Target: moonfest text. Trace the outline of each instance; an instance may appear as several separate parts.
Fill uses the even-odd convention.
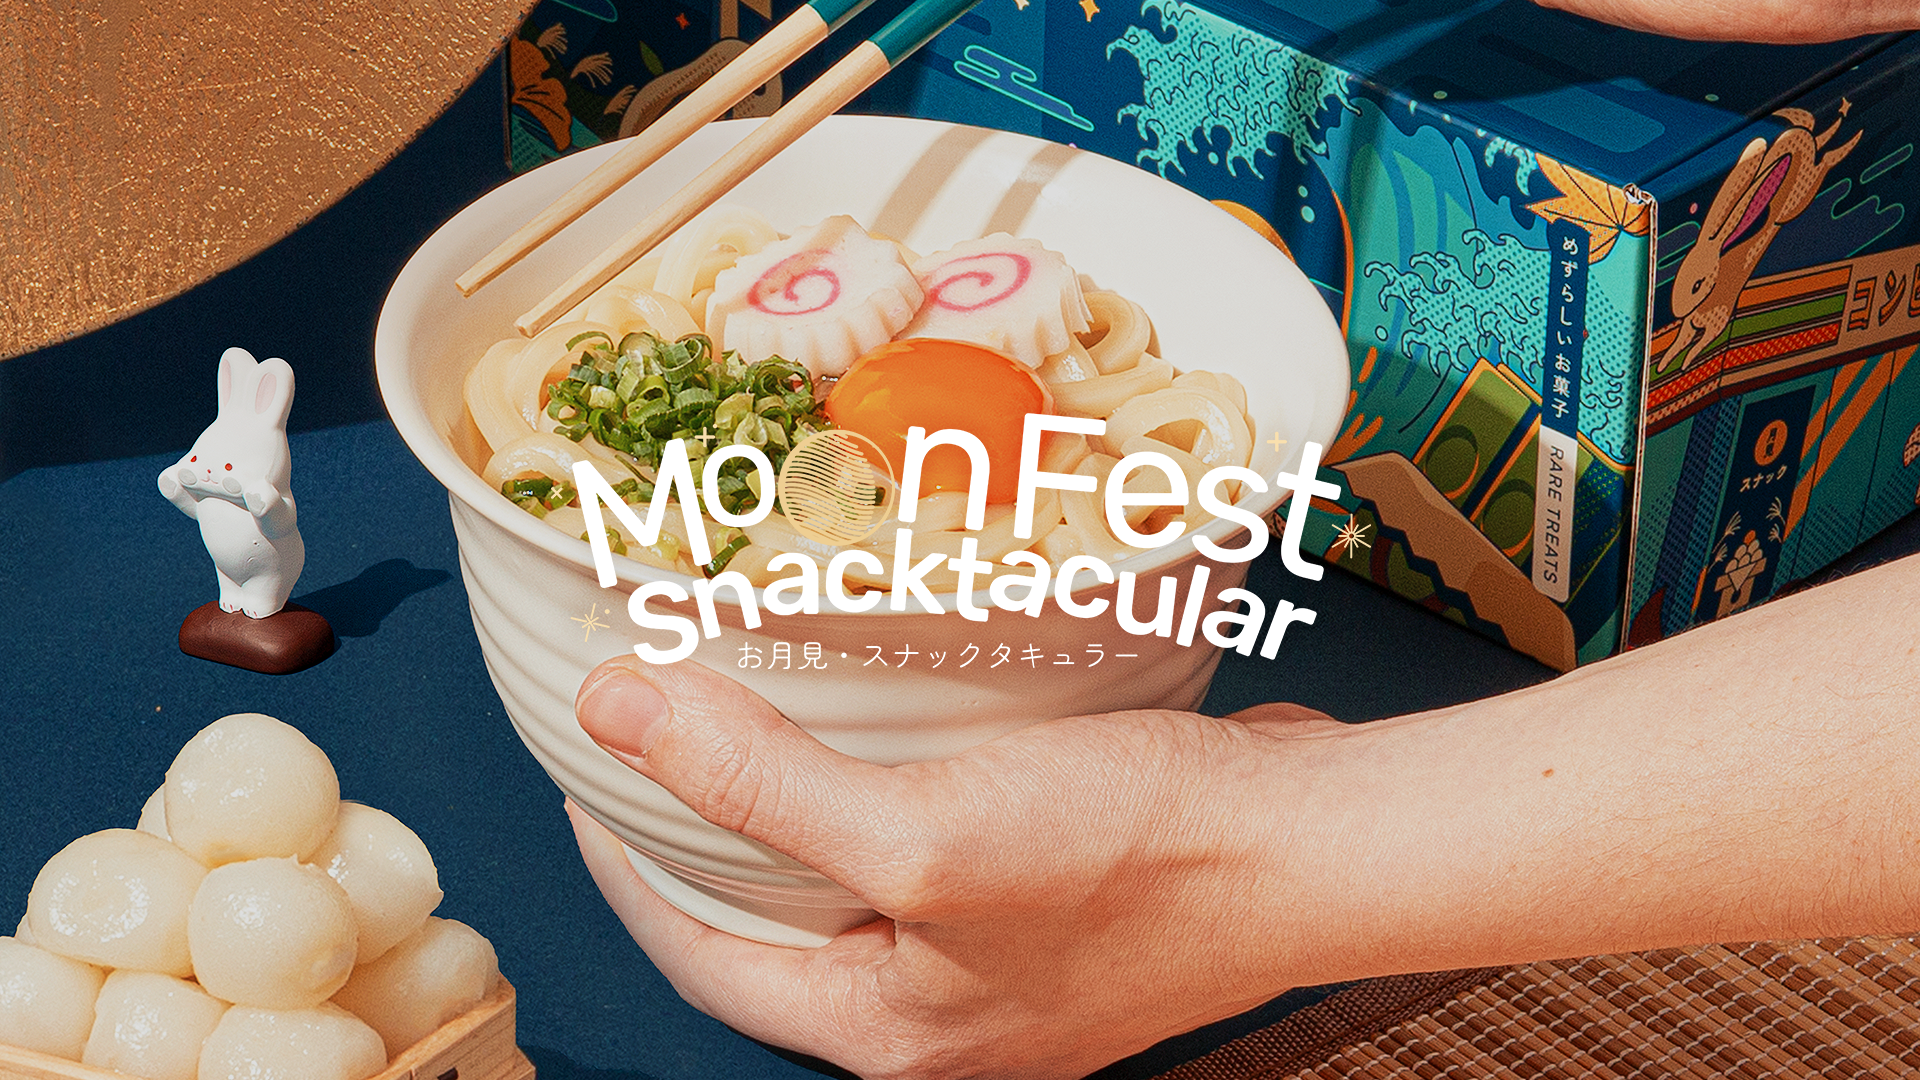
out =
[[[963,538],[958,556],[929,553],[915,560],[912,529],[900,527],[889,571],[876,553],[855,547],[785,552],[770,560],[769,570],[791,572],[758,590],[744,574],[729,570],[693,583],[692,591],[673,581],[643,581],[630,595],[627,612],[638,627],[677,636],[679,643],[664,649],[643,640],[633,650],[648,663],[665,664],[692,656],[702,635],[711,640],[722,633],[715,596],[726,589],[738,603],[745,628],[759,627],[761,607],[776,615],[867,612],[885,603],[890,611],[957,612],[962,619],[985,623],[990,608],[979,603],[974,584],[985,579],[990,607],[1036,617],[1049,597],[1063,613],[1088,620],[1112,613],[1119,628],[1130,635],[1169,637],[1186,647],[1199,637],[1242,654],[1275,658],[1289,624],[1314,624],[1316,612],[1278,599],[1271,606],[1250,590],[1229,587],[1214,596],[1225,608],[1205,614],[1210,569],[1204,560],[1194,567],[1181,603],[1178,579],[1160,575],[1152,618],[1136,615],[1137,575],[1085,554],[1065,558],[1056,568],[1034,551],[1010,551],[1000,562],[1028,572],[993,575],[995,565],[977,557],[977,539]],[[721,525],[745,528],[762,522],[774,509],[776,476],[768,457],[751,445],[727,445],[705,458],[701,485],[696,486],[684,441],[666,442],[644,518],[625,502],[589,461],[576,461],[573,471],[600,587],[616,587],[617,578],[604,510],[644,545],[657,544],[671,502],[677,502],[690,555],[701,565],[713,559],[700,509]],[[1177,519],[1145,535],[1128,524],[1126,510],[1138,506],[1185,506],[1189,497],[1189,480],[1177,463],[1164,454],[1146,451],[1127,454],[1110,470],[1101,498],[1106,523],[1117,539],[1144,551],[1178,542],[1188,527]],[[1102,489],[1096,477],[1041,471],[1040,444],[1046,432],[1104,435],[1105,420],[1030,414],[1025,419],[1014,514],[1015,537],[1032,540],[1036,495],[1042,488],[1089,493]],[[1202,508],[1246,535],[1238,546],[1225,546],[1198,532],[1190,540],[1204,558],[1223,564],[1248,562],[1263,553],[1270,539],[1262,517],[1225,499],[1222,487],[1235,482],[1258,494],[1270,490],[1267,480],[1250,468],[1228,465],[1207,470],[1194,493]],[[989,458],[983,442],[965,430],[912,427],[906,441],[898,518],[903,526],[914,523],[925,456],[934,446],[956,446],[969,455],[972,474],[964,525],[969,532],[984,528]],[[1299,578],[1318,581],[1325,568],[1303,557],[1300,548],[1312,498],[1339,499],[1340,487],[1317,476],[1322,447],[1306,442],[1297,472],[1279,471],[1271,484],[1292,493],[1279,548],[1284,567]],[[700,493],[715,490],[721,465],[744,457],[757,472],[758,503],[744,514],[733,514]],[[926,585],[926,577],[943,565],[959,577],[951,608]],[[849,592],[846,574],[855,565],[870,576],[886,574],[891,589]],[[1127,491],[1126,481],[1141,470],[1157,470],[1168,483],[1165,492]],[[1089,580],[1118,587],[1113,598],[1080,599],[1073,594]],[[696,607],[698,619],[647,606],[655,600]]]

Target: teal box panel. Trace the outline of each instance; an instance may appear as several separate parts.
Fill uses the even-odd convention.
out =
[[[1909,364],[1920,336],[1920,305],[1912,291],[1920,244],[1912,212],[1915,97],[1920,51],[1910,38],[1894,44],[1828,82],[1813,86],[1647,186],[1660,205],[1644,425],[1646,469],[1639,498],[1639,536],[1629,600],[1629,644],[1643,644],[1752,605],[1821,570],[1913,509],[1920,497],[1915,434],[1920,424],[1920,373]],[[1729,433],[1743,416],[1795,397],[1801,403],[1773,418],[1788,441],[1777,448],[1763,429],[1709,442],[1702,431]],[[1754,484],[1785,467],[1790,485],[1764,506],[1743,505],[1728,483]]]

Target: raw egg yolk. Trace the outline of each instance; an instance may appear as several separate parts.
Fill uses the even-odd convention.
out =
[[[868,437],[883,451],[895,480],[903,480],[908,428],[923,427],[929,436],[943,429],[959,429],[977,436],[986,448],[990,466],[987,497],[989,503],[1012,502],[1017,494],[1019,458],[1026,414],[1047,412],[1051,400],[1035,372],[1015,359],[978,345],[939,339],[908,339],[880,345],[854,362],[826,399],[825,412],[834,425]],[[920,492],[969,490],[971,480],[970,459],[959,447],[942,445],[925,454]]]

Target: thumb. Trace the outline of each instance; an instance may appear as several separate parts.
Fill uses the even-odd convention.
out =
[[[858,895],[869,896],[879,883],[868,879],[892,860],[908,839],[892,770],[835,752],[801,730],[751,689],[691,661],[655,666],[628,655],[603,663],[585,678],[576,700],[576,713],[583,730],[610,754],[669,791],[707,821],[757,840],[831,877]]]

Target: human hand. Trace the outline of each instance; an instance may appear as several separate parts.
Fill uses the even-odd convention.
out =
[[[1714,942],[1911,932],[1920,922],[1920,689],[1915,689],[1920,555],[1819,587],[1501,697],[1348,728],[1300,707],[1268,706],[1223,719],[1148,710],[1039,723],[943,761],[883,768],[827,751],[742,686],[686,661],[659,669],[620,659],[595,669],[575,703],[586,732],[710,820],[772,845],[840,882],[886,916],[812,951],[758,945],[707,928],[662,902],[636,877],[618,839],[575,810],[576,833],[595,879],[648,954],[690,1002],[752,1036],[834,1061],[869,1077],[1072,1077],[1297,985]]]
[[[689,1002],[753,1037],[836,1062],[866,1077],[1077,1077],[1177,1033],[1244,1011],[1301,981],[1319,981],[1311,905],[1291,878],[1302,852],[1288,793],[1309,793],[1317,759],[1354,730],[1305,708],[1269,705],[1224,719],[1167,711],[1129,712],[1040,723],[943,761],[884,768],[838,754],[812,739],[747,688],[690,662],[654,668],[627,657],[604,664],[585,681],[576,706],[583,728],[614,756],[668,788],[703,817],[781,850],[835,879],[884,916],[811,951],[756,944],[709,928],[661,901],[634,873],[617,838],[569,803],[583,857],[604,894],[648,955]]]
[[[1541,6],[1563,10],[1597,20],[1667,36],[1703,40],[1738,40],[1773,43],[1805,43],[1838,40],[1868,34],[1920,28],[1920,5],[1911,0],[1651,0],[1536,0]]]
[[[1133,712],[1039,723],[942,761],[882,768],[828,751],[740,685],[685,661],[660,669],[615,659],[589,675],[576,704],[584,729],[618,758],[664,785],[705,817],[779,848],[840,882],[886,916],[812,951],[758,945],[707,928],[661,901],[636,877],[617,838],[575,810],[576,833],[594,878],[641,945],[689,1001],[751,1036],[835,1061],[869,1077],[1072,1077],[1296,985],[1713,942],[1912,932],[1920,923],[1920,692],[1913,677],[1920,620],[1920,555],[1821,586],[1501,697],[1348,728],[1299,707],[1267,706],[1222,720],[1172,712]]]

